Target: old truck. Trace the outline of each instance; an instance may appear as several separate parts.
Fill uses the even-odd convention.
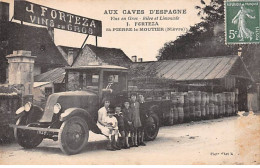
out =
[[[9,125],[14,128],[14,135],[18,144],[25,148],[32,148],[36,147],[46,138],[58,141],[60,148],[65,154],[77,154],[86,146],[89,136],[89,130],[97,134],[101,134],[101,132],[97,126],[98,110],[102,105],[102,100],[108,95],[111,99],[111,104],[120,103],[129,97],[128,84],[128,69],[123,67],[110,65],[88,65],[90,66],[74,67],[69,67],[65,68],[65,78],[66,92],[53,93],[48,98],[44,109],[32,104],[32,102],[28,102],[23,106],[19,108],[16,112],[18,119],[16,123],[17,124]],[[157,136],[159,129],[159,119],[157,113],[159,108],[151,102],[149,103],[144,103],[141,113],[146,113],[148,115],[143,122],[145,126],[145,140],[154,140]],[[108,82],[108,78],[113,74],[116,88],[112,90],[106,88]]]

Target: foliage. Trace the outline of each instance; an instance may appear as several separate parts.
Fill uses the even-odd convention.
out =
[[[177,38],[176,40],[165,43],[163,47],[159,51],[160,60],[183,59],[190,58],[207,57],[227,55],[237,55],[239,47],[242,47],[242,57],[246,65],[253,76],[258,82],[260,79],[259,68],[260,58],[256,56],[259,52],[260,45],[225,45],[224,20],[224,0],[211,0],[209,4],[206,4],[204,0],[200,0],[202,5],[194,7],[198,10],[198,16],[201,16],[202,22],[190,27],[189,31],[182,35]]]

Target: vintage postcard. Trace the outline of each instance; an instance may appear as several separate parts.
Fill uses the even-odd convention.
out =
[[[7,165],[260,165],[260,36],[260,0],[106,0],[0,0],[0,165]]]

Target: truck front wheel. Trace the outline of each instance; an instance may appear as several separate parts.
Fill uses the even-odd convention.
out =
[[[62,151],[66,154],[70,155],[79,153],[86,145],[88,141],[89,133],[89,131],[87,123],[82,118],[78,116],[74,116],[67,120],[62,123],[58,137],[59,144]]]
[[[27,130],[20,129],[18,128],[14,128],[14,134],[15,138],[19,145],[25,148],[34,148],[38,146],[42,141],[43,140],[43,136],[37,133],[37,131]],[[26,125],[27,116],[22,116],[17,120],[16,125]]]
[[[145,140],[149,141],[153,140],[157,137],[159,130],[159,119],[157,115],[155,114],[151,114],[147,119],[146,121],[144,133],[145,133]]]

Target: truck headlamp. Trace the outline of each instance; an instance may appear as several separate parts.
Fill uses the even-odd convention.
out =
[[[32,106],[32,103],[31,102],[27,102],[24,106],[24,110],[27,112],[29,112]]]
[[[24,110],[25,112],[25,109],[23,105],[21,108],[20,106],[20,108],[16,110],[16,113],[17,115],[23,112]]]
[[[61,109],[61,105],[58,103],[57,102],[54,106],[53,111],[56,115],[57,114],[59,113]]]

